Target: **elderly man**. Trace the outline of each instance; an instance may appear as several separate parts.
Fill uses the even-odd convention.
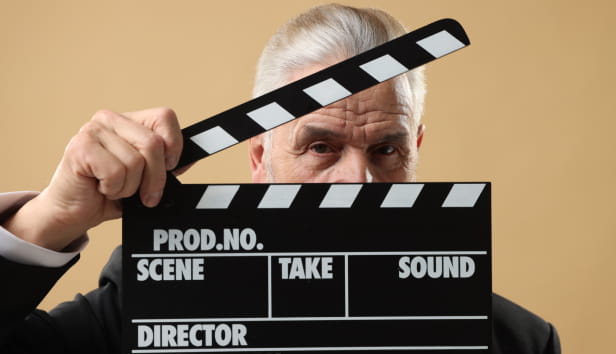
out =
[[[102,222],[122,216],[119,199],[138,193],[146,206],[156,206],[160,200],[167,170],[175,169],[182,147],[182,139],[178,122],[172,110],[159,108],[127,113],[100,111],[71,140],[48,187],[38,195],[6,194],[0,198],[0,220],[4,228],[0,230],[0,268],[5,280],[0,320],[0,352],[119,353],[121,308],[120,252],[116,251],[102,273],[99,288],[47,313],[34,309],[52,285],[77,260],[77,255],[87,242],[86,230]],[[425,93],[422,69],[416,69],[405,76],[393,79],[328,106],[252,139],[249,149],[251,171],[254,182],[386,182],[413,181],[424,129],[420,121]],[[276,33],[265,48],[258,65],[254,95],[262,94],[401,35],[405,30],[394,18],[382,11],[328,5],[312,9],[289,22]],[[553,327],[536,316],[494,294],[493,300],[494,320],[493,353],[555,353],[560,351],[558,337]]]

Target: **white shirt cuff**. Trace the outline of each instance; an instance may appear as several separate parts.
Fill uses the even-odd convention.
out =
[[[85,248],[89,240],[85,234],[66,248],[71,250],[67,252],[58,252],[35,245],[24,240],[14,235],[0,225],[0,255],[10,261],[27,265],[50,267],[60,267],[65,265]],[[32,198],[36,196],[36,192],[13,192],[11,193],[0,193],[0,214],[4,213],[9,209],[16,209]]]

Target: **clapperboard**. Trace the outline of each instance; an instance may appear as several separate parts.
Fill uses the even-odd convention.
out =
[[[491,346],[491,260],[490,183],[249,184],[182,184],[170,174],[162,201],[157,208],[145,208],[135,196],[124,201],[123,234],[123,353],[323,352],[361,352],[392,351],[414,353],[434,353],[460,351],[467,353],[489,353]],[[455,20],[441,20],[182,130],[186,144],[179,166],[183,166],[464,47],[470,43],[463,29]]]

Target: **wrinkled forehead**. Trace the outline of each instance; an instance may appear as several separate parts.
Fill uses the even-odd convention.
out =
[[[282,130],[290,134],[297,134],[299,130],[305,127],[319,127],[340,130],[358,128],[364,128],[367,130],[386,129],[390,135],[397,130],[401,133],[412,134],[413,128],[416,124],[412,118],[412,113],[410,103],[410,92],[408,88],[408,81],[403,78],[396,78],[377,85],[324,107],[292,122]]]
[[[345,110],[358,116],[362,116],[371,112],[380,112],[405,115],[409,120],[412,114],[410,105],[411,99],[408,81],[399,77],[376,85],[349,97],[333,103],[315,112],[316,113],[326,110]]]
[[[325,108],[337,108],[346,107],[361,112],[361,110],[376,110],[380,109],[385,110],[394,109],[407,111],[410,119],[412,115],[411,107],[412,99],[412,95],[410,86],[407,78],[404,74],[381,83],[342,100],[333,103]],[[313,74],[326,68],[331,65],[336,64],[336,60],[332,61],[327,61],[322,65],[313,65],[291,72],[288,76],[287,84]]]
[[[409,83],[405,76],[399,76],[371,87],[365,90],[331,104],[276,128],[266,135],[267,140],[272,134],[293,141],[306,127],[314,130],[345,129],[345,128],[370,126],[369,130],[382,129],[384,134],[407,135],[412,137],[416,131],[417,121],[413,119],[411,106],[412,98]],[[288,77],[287,84],[319,71],[328,66],[335,64],[335,62],[327,62],[322,65],[311,66],[292,72]]]

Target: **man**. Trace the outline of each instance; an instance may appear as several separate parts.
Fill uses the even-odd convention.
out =
[[[175,169],[182,147],[180,127],[173,111],[159,108],[121,114],[109,111],[100,111],[72,138],[48,187],[38,195],[6,194],[0,201],[0,220],[4,228],[0,230],[0,273],[9,285],[3,290],[0,323],[1,353],[75,353],[80,352],[119,353],[121,326],[121,309],[120,252],[116,251],[102,273],[99,288],[84,296],[78,295],[74,301],[60,305],[49,313],[33,310],[53,284],[77,259],[77,255],[87,242],[86,231],[101,222],[121,216],[120,199],[138,192],[145,206],[155,206],[160,200],[167,170]],[[422,69],[417,69],[406,76],[393,79],[326,107],[251,140],[249,150],[251,170],[254,182],[386,182],[413,181],[424,128],[419,122],[425,93]],[[396,20],[382,11],[329,5],[315,8],[292,20],[278,31],[265,48],[258,66],[254,94],[262,94],[403,34],[404,30]],[[534,315],[494,294],[493,300],[494,320],[493,353],[556,353],[560,351],[558,337],[553,327]]]

